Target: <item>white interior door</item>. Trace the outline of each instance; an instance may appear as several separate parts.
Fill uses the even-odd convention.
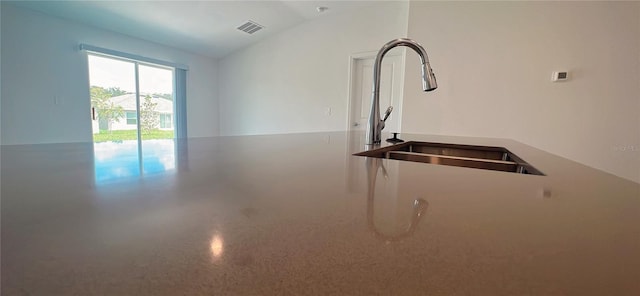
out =
[[[365,130],[370,111],[373,81],[373,66],[375,57],[368,58],[356,59],[352,73],[352,91],[350,103],[350,130]],[[380,96],[380,101],[381,117],[389,106],[393,106],[393,111],[390,116],[386,121],[385,132],[400,132],[400,123],[402,87],[402,56],[398,55],[386,55],[383,60],[381,75]]]

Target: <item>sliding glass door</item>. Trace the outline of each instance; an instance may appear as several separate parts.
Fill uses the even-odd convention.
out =
[[[93,139],[95,143],[123,140],[137,140],[136,76],[135,71],[136,65],[132,62],[93,55],[89,55],[90,91],[92,121]]]
[[[150,65],[138,64],[140,99],[138,110],[140,122],[141,153],[143,162],[142,167],[145,174],[160,172],[171,169],[175,169],[175,144],[173,140],[175,138],[174,127],[174,88],[173,90],[174,70]]]
[[[100,182],[119,178],[166,171],[175,168],[175,139],[174,69],[162,66],[97,54],[89,53],[88,57],[91,98],[91,112],[96,172],[96,181]]]

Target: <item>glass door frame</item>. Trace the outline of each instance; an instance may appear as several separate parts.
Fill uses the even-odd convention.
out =
[[[93,56],[115,60],[134,64],[134,69],[136,109],[136,134],[138,161],[138,167],[140,175],[144,175],[144,161],[142,143],[143,139],[141,123],[141,108],[140,71],[139,67],[141,65],[154,68],[162,69],[171,71],[172,105],[172,118],[171,123],[173,130],[174,151],[176,151],[177,136],[176,117],[177,104],[176,95],[176,67],[148,62],[130,58],[89,50],[87,50],[87,65],[90,74],[89,56]],[[89,85],[91,87],[91,76],[89,74]],[[92,143],[95,143],[92,135]]]

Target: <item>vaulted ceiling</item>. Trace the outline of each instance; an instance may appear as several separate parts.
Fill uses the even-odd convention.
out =
[[[16,5],[66,19],[132,36],[214,58],[218,58],[306,21],[336,13],[342,13],[372,5],[373,1],[14,1]],[[253,21],[266,27],[253,34],[248,34],[236,28],[249,20]],[[318,7],[328,7],[326,11],[320,13]]]

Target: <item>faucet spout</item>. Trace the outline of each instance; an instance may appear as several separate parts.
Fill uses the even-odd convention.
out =
[[[422,65],[422,83],[424,91],[431,91],[437,89],[437,84],[435,76],[429,63],[428,56],[425,50],[420,44],[413,40],[405,38],[399,38],[386,43],[379,51],[374,62],[373,79],[372,100],[370,113],[366,131],[366,144],[371,145],[381,143],[381,133],[384,126],[384,120],[381,120],[380,109],[380,77],[383,58],[388,51],[397,46],[405,46],[414,50],[420,57]]]

